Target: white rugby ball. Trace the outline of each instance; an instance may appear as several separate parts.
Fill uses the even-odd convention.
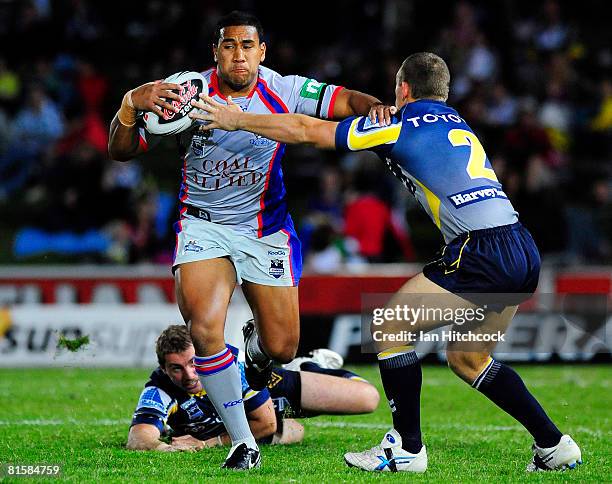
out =
[[[179,84],[181,87],[179,91],[172,90],[181,97],[180,101],[168,99],[168,102],[180,110],[175,112],[163,109],[166,119],[153,112],[146,112],[143,117],[145,124],[146,130],[152,134],[159,135],[175,135],[191,127],[194,122],[188,115],[193,109],[199,110],[193,107],[190,103],[193,99],[198,100],[201,93],[208,94],[208,83],[201,73],[190,71],[185,71],[172,74],[162,82]]]

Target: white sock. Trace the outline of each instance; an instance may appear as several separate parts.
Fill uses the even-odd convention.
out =
[[[247,421],[242,396],[242,381],[239,369],[230,350],[227,348],[221,352],[207,357],[195,357],[194,361],[199,378],[208,396],[224,424],[234,446],[244,442],[250,448],[258,448]]]

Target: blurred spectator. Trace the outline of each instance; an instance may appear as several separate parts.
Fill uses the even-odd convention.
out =
[[[517,115],[518,107],[517,101],[513,96],[509,94],[504,85],[500,83],[496,83],[492,88],[490,97],[487,104],[486,123],[492,126],[506,127],[514,124]]]
[[[53,242],[39,233],[37,249],[44,249],[45,241],[66,253],[88,246],[98,251],[95,260],[119,262],[166,261],[172,256],[171,219],[175,218],[180,166],[172,164],[171,144],[124,165],[107,159],[108,126],[128,86],[158,79],[178,70],[203,69],[213,63],[210,46],[215,19],[235,8],[251,10],[262,19],[270,49],[265,65],[280,72],[300,74],[366,91],[390,103],[387,88],[406,54],[427,49],[446,58],[453,78],[450,105],[457,107],[484,143],[501,181],[525,224],[534,233],[546,260],[598,262],[609,260],[611,243],[609,182],[612,175],[612,57],[607,26],[599,3],[587,0],[579,5],[559,1],[494,3],[471,0],[438,3],[372,0],[346,10],[345,2],[328,2],[324,18],[315,8],[301,11],[301,23],[286,24],[283,12],[264,2],[215,2],[177,1],[124,2],[118,11],[113,2],[30,0],[4,3],[0,20],[0,38],[8,48],[0,57],[0,229],[9,235],[31,221],[41,229],[66,229],[72,235],[71,244]],[[428,259],[441,237],[413,200],[401,202],[397,180],[386,183],[384,164],[370,153],[314,154],[312,149],[288,147],[285,167],[290,203],[299,205],[295,212],[308,268],[321,272],[359,258],[350,247],[357,245],[371,261],[412,260],[408,239],[414,243],[420,262]],[[374,185],[357,195],[351,194],[351,179],[362,171],[365,161]],[[398,218],[409,220],[411,240],[393,223]],[[336,27],[339,16],[348,25],[357,26],[358,37]],[[308,25],[315,24],[319,35],[308,37]],[[344,215],[352,239],[344,237]],[[36,232],[21,232],[21,242]]]
[[[338,169],[334,167],[325,167],[321,173],[319,181],[319,190],[309,198],[307,208],[310,213],[322,213],[327,215],[335,226],[338,227],[342,224],[342,203],[343,199],[342,190],[342,182],[341,175]]]
[[[0,178],[2,182],[0,189],[0,199],[7,197],[24,186],[30,177],[33,167],[43,155],[61,135],[63,131],[63,125],[62,116],[53,102],[49,99],[41,86],[33,84],[28,92],[26,105],[19,111],[10,128],[10,137],[8,149],[0,158]]]
[[[504,143],[508,161],[517,171],[524,171],[529,160],[534,156],[538,156],[544,160],[549,166],[558,166],[562,163],[560,154],[553,146],[549,136],[545,129],[541,126],[537,118],[534,108],[528,105],[524,105],[520,111],[516,125],[506,132]]]
[[[97,72],[95,66],[89,62],[83,61],[79,63],[77,85],[81,100],[83,102],[85,111],[89,114],[96,113],[101,113],[101,109],[104,104],[106,95],[108,90],[108,82],[104,76]]]
[[[342,249],[342,238],[340,233],[335,229],[333,224],[323,216],[319,215],[316,220],[312,220],[312,224],[314,228],[309,238],[309,249],[304,259],[304,270],[315,273],[321,273],[321,274],[338,272],[342,267],[344,260],[344,255]]]
[[[562,22],[561,16],[561,12],[559,4],[556,0],[546,0],[543,5],[542,10],[542,18],[535,31],[535,43],[538,48],[545,51],[551,51],[558,50],[565,46],[568,39],[569,29],[567,25]]]
[[[483,34],[479,33],[475,37],[474,43],[469,50],[467,60],[466,73],[469,78],[474,81],[481,82],[492,81],[497,73],[497,61],[495,55],[488,45],[486,39]]]
[[[567,213],[569,224],[568,237],[569,263],[612,263],[612,246],[610,236],[610,220],[612,220],[612,199],[610,195],[610,180],[596,180],[591,184],[587,199],[582,203],[572,202],[567,209]]]
[[[54,103],[47,95],[43,87],[35,84],[29,87],[29,92],[27,92],[26,104],[17,114],[11,128],[12,132],[12,143],[18,150],[31,156],[38,156],[51,146],[53,142],[57,141],[63,133],[63,122],[62,115]]]
[[[354,180],[355,195],[346,204],[345,212],[344,235],[358,241],[359,254],[371,262],[387,262],[400,259],[411,260],[413,253],[408,236],[393,221],[390,207],[373,192],[378,178],[375,174],[365,170],[356,174]],[[385,244],[391,240],[400,248],[400,254],[393,254],[385,251]]]

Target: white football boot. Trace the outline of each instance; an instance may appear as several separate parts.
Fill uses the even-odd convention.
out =
[[[345,461],[349,467],[357,467],[363,470],[370,471],[409,472],[413,472],[422,473],[426,471],[428,460],[425,445],[423,445],[421,449],[417,454],[413,454],[406,451],[401,447],[401,437],[395,429],[392,429],[385,434],[381,444],[363,452],[355,453],[346,453],[344,456]]]
[[[340,369],[343,365],[344,361],[341,355],[329,349],[323,348],[317,349],[310,352],[308,357],[297,357],[289,363],[282,366],[284,369],[294,371],[300,371],[301,364],[307,362],[312,362],[318,364],[320,367],[328,369]]]
[[[528,465],[526,470],[529,472],[544,470],[559,470],[574,469],[577,465],[582,464],[581,450],[569,435],[562,435],[560,442],[556,446],[548,448],[540,448],[534,443],[532,447],[534,454],[532,462]]]

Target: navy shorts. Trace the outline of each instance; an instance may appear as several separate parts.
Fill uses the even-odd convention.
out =
[[[470,231],[459,236],[443,247],[440,258],[426,265],[423,270],[425,277],[450,292],[457,294],[466,294],[465,298],[481,304],[482,298],[473,299],[467,295],[471,293],[490,294],[494,293],[505,294],[501,298],[510,305],[519,304],[529,298],[537,288],[540,269],[540,256],[535,243],[529,231],[518,223],[493,228]]]

